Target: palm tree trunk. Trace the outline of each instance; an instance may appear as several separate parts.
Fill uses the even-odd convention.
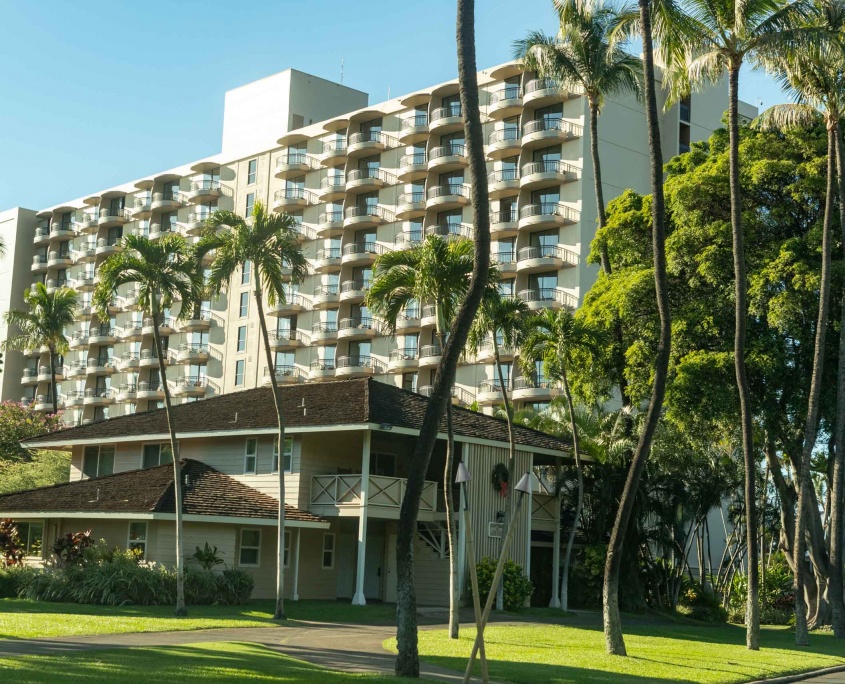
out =
[[[55,358],[56,354],[55,349],[55,345],[51,343],[49,346],[49,356],[51,380],[52,406],[52,414],[55,415],[58,411],[58,403],[57,388],[55,366]]]
[[[395,669],[398,676],[419,677],[419,665],[416,602],[414,582],[413,544],[424,481],[446,404],[451,400],[451,389],[454,384],[457,362],[466,342],[474,317],[480,306],[489,275],[490,257],[489,206],[486,166],[479,106],[474,33],[474,0],[458,0],[456,36],[457,42],[459,91],[465,120],[464,126],[471,184],[475,248],[473,273],[467,295],[456,316],[434,380],[432,391],[420,429],[408,478],[405,496],[401,506],[397,537],[397,642],[398,654]]]
[[[508,387],[506,387],[500,359],[500,353],[495,329],[493,331],[493,342],[495,363],[498,377],[502,390],[508,431],[509,447],[508,471],[509,483],[506,494],[505,518],[504,523],[507,530],[512,513],[513,501],[513,474],[515,470],[515,442],[513,434],[513,411],[508,395]],[[496,590],[496,610],[503,611],[504,592],[502,580]]]
[[[618,594],[624,538],[629,525],[640,480],[648,458],[655,430],[661,413],[668,372],[671,338],[671,321],[668,297],[668,283],[666,269],[664,198],[662,180],[663,167],[656,94],[650,9],[650,0],[639,0],[639,11],[643,42],[643,60],[645,91],[645,109],[649,140],[650,160],[650,178],[652,197],[652,248],[654,256],[655,292],[660,321],[660,334],[655,360],[654,384],[643,428],[629,468],[608,546],[603,587],[603,618],[607,652],[612,655],[626,655],[618,601]]]
[[[577,475],[577,484],[578,488],[575,515],[569,534],[564,558],[560,600],[562,611],[568,611],[568,581],[571,556],[583,506],[584,490],[583,474],[579,448],[579,440],[575,417],[574,405],[565,364],[561,364],[561,379],[567,403],[569,413]]]
[[[838,355],[836,415],[834,459],[832,471],[831,494],[830,553],[830,576],[829,591],[832,613],[832,625],[835,636],[845,639],[845,590],[843,574],[843,545],[845,538],[843,531],[845,499],[845,286],[841,294],[840,333]],[[840,225],[843,239],[842,244],[845,249],[845,153],[841,127],[838,126],[836,136],[837,173],[840,220]]]
[[[451,393],[452,389],[450,386],[450,396],[445,408],[447,428],[447,444],[444,468],[444,498],[446,513],[447,540],[449,552],[449,599],[449,633],[451,639],[459,639],[459,610],[458,579],[455,537],[454,503],[452,492],[454,453],[454,438]],[[442,351],[445,345],[445,333],[441,327],[438,331],[439,343]]]
[[[256,263],[255,267],[255,282],[254,293],[266,359],[270,375],[272,392],[278,427],[277,443],[278,457],[278,495],[279,503],[277,533],[277,562],[276,585],[276,601],[273,620],[285,620],[284,605],[284,557],[285,513],[285,473],[284,462],[285,424],[280,394],[275,372],[275,365],[272,357],[263,303],[263,294],[260,270]]]
[[[154,323],[153,329],[154,343],[159,366],[159,374],[165,401],[165,409],[173,461],[174,483],[174,498],[176,533],[176,555],[177,593],[175,614],[180,617],[184,617],[188,614],[185,598],[184,575],[184,555],[181,466],[175,429],[172,416],[172,404],[170,392],[167,382],[166,369],[162,347],[160,331],[159,308],[158,302],[154,293],[152,297],[151,312]]]
[[[599,150],[598,128],[599,104],[591,97],[589,101],[590,143],[594,180],[594,187],[597,211],[598,229],[603,229],[606,224],[606,216]],[[606,243],[602,241],[600,248],[600,259],[602,270],[607,276],[612,272]]]
[[[817,436],[819,407],[824,363],[825,343],[829,312],[831,244],[837,129],[835,123],[830,123],[828,127],[827,180],[822,252],[821,278],[812,373],[799,474],[798,503],[796,518],[794,578],[796,630],[795,637],[797,645],[809,645],[807,610],[803,588],[807,566],[805,560],[807,521],[810,516],[811,459]]]

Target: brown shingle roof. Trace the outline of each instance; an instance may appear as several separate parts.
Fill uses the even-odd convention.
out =
[[[128,471],[116,474],[39,488],[0,496],[0,518],[4,512],[87,513],[174,513],[173,465],[168,464],[148,469]],[[278,514],[278,501],[199,461],[185,458],[182,462],[182,472],[189,484],[183,488],[183,513],[189,515],[238,517],[275,520]],[[326,522],[318,516],[286,505],[286,515],[291,521],[308,522]]]
[[[385,424],[419,430],[428,402],[427,397],[371,379],[355,379],[342,381],[288,385],[280,387],[286,423],[290,427],[313,427],[370,423]],[[175,406],[173,410],[176,433],[190,433],[274,428],[277,424],[269,387],[225,394],[207,400]],[[167,428],[164,408],[53,432],[27,441],[25,445],[36,447],[44,443],[71,444],[78,440],[106,440],[111,438],[166,434]],[[505,421],[457,406],[453,413],[455,434],[507,443],[508,435]],[[520,426],[514,426],[517,445],[555,450],[570,450],[568,443],[544,433]],[[440,428],[445,432],[445,418]]]

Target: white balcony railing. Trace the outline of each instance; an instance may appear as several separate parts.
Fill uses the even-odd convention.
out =
[[[346,474],[342,475],[319,475],[313,477],[310,506],[346,507],[353,508],[362,506],[361,493],[362,474]],[[398,510],[404,497],[408,479],[374,475],[369,475],[368,506]],[[420,512],[434,513],[437,509],[437,482],[425,481],[420,506]]]

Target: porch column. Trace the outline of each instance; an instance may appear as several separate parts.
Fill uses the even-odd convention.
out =
[[[534,484],[536,477],[533,473],[533,457],[531,457],[529,470],[532,474],[532,486],[531,491],[526,496],[527,500],[525,504],[524,513],[526,516],[526,560],[524,572],[527,578],[531,578],[531,554],[532,542],[531,538],[532,534],[533,502]],[[530,596],[525,603],[526,608],[530,606]]]
[[[295,601],[299,601],[298,586],[300,562],[300,545],[302,528],[297,528],[296,535],[295,555],[292,592],[291,600]]]
[[[358,528],[356,588],[352,601],[352,605],[367,605],[364,592],[366,550],[367,523],[368,511],[368,498],[370,459],[371,432],[367,429],[364,433],[362,456],[361,491],[361,503]]]
[[[459,522],[458,553],[457,560],[458,582],[458,597],[463,599],[466,595],[466,576],[467,572],[466,565],[466,531],[465,516],[455,516]],[[466,504],[464,491],[465,487],[460,486],[459,511],[465,511]]]
[[[555,500],[556,504],[555,517],[555,526],[553,538],[553,558],[552,581],[552,593],[549,607],[556,608],[561,608],[560,593],[560,576],[559,578],[560,566],[561,508],[561,497],[559,492]],[[561,459],[557,457],[555,467],[556,479],[558,482],[561,474]]]

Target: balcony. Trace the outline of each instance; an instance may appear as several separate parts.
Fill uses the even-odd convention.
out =
[[[69,338],[69,348],[72,350],[82,350],[88,348],[88,330],[76,330]]]
[[[91,291],[95,289],[96,283],[95,275],[93,272],[87,271],[77,275],[72,281],[71,286],[80,291]],[[63,281],[59,281],[55,287],[69,286],[68,278]],[[47,283],[48,291],[51,287],[51,281],[48,279]]]
[[[48,279],[45,284],[48,293],[56,292],[58,289],[71,286],[71,284],[78,289],[82,290],[91,289],[94,287],[93,276],[91,276],[90,281],[80,283],[80,279],[72,282],[66,277],[54,279]]]
[[[578,263],[578,254],[560,245],[540,245],[521,248],[517,254],[517,269],[519,273],[526,273],[538,271],[556,270],[566,267],[575,267]]]
[[[380,131],[371,130],[348,134],[347,151],[348,156],[380,152],[386,149],[390,141],[389,137]]]
[[[269,344],[271,351],[287,351],[294,350],[301,347],[309,342],[308,337],[296,329],[281,329],[283,330],[268,331]]]
[[[117,363],[118,370],[121,372],[130,372],[139,368],[140,360],[140,354],[135,352],[125,352],[118,358]]]
[[[363,507],[362,496],[362,474],[344,474],[342,475],[317,475],[312,478],[309,510],[317,515],[330,516],[341,516],[344,510],[355,510]],[[397,519],[407,485],[407,479],[370,474],[368,478],[367,505],[367,515],[371,517]],[[419,507],[419,519],[432,521],[437,513],[438,505],[438,484],[433,481],[425,481]]]
[[[336,377],[342,378],[359,377],[366,377],[385,372],[384,364],[370,356],[362,355],[355,355],[353,356],[341,356],[336,359]]]
[[[339,303],[339,285],[335,284],[324,284],[316,286],[312,298],[312,304],[315,309],[321,309],[330,308]]]
[[[396,218],[400,220],[410,219],[424,215],[426,207],[425,194],[422,190],[417,192],[407,192],[399,195],[396,201]]]
[[[335,139],[323,141],[322,148],[321,162],[323,166],[336,166],[344,163],[347,158],[347,144],[344,138]]]
[[[490,213],[490,227],[491,237],[498,239],[512,237],[517,234],[519,225],[517,212],[516,209],[507,209]]]
[[[31,268],[31,272],[36,273],[44,273],[48,270],[47,260],[47,256],[41,255],[34,255],[33,258]]]
[[[426,194],[427,199],[426,206],[430,209],[444,210],[466,206],[471,202],[470,186],[465,184],[447,184],[429,188]]]
[[[185,199],[191,203],[197,203],[214,201],[220,197],[222,193],[222,187],[219,180],[204,179],[206,180],[193,181],[190,186],[189,190],[184,194]]]
[[[276,159],[275,174],[276,178],[285,179],[300,176],[309,171],[319,168],[319,161],[315,158],[304,153],[296,152],[283,153]]]
[[[212,324],[212,314],[210,310],[201,309],[193,314],[187,320],[182,320],[179,324],[179,330],[184,333],[195,332],[201,332],[209,330]]]
[[[83,379],[87,374],[87,365],[86,361],[80,361],[82,360],[71,363],[66,372],[68,378],[75,379]]]
[[[318,359],[318,360],[311,362],[309,368],[309,379],[318,381],[323,380],[334,379],[336,370],[334,360],[328,359]]]
[[[395,219],[392,213],[377,205],[362,205],[349,207],[345,210],[343,226],[356,228],[373,227],[380,225],[386,222],[391,222]]]
[[[49,228],[51,240],[66,240],[75,236],[76,234],[73,225],[70,223],[52,223]]]
[[[504,395],[501,383],[497,380],[486,380],[481,382],[477,387],[476,400],[479,405],[488,406],[503,403],[504,399]]]
[[[436,236],[447,241],[461,239],[472,239],[472,226],[469,224],[459,224],[451,223],[449,224],[427,226],[425,229],[426,236]]]
[[[24,368],[22,372],[21,384],[26,386],[31,385],[36,385],[39,381],[38,374],[38,370],[34,368]]]
[[[472,393],[467,391],[460,387],[452,387],[452,404],[462,406],[470,406],[476,401],[476,397]],[[423,396],[430,397],[434,386],[426,385],[419,388],[417,392]]]
[[[388,185],[395,185],[397,181],[396,177],[379,168],[360,168],[348,171],[346,175],[346,191],[349,193],[372,192],[382,188]]]
[[[150,217],[152,210],[152,204],[153,200],[151,194],[144,194],[134,198],[131,210],[133,220],[138,220],[148,218]]]
[[[491,338],[481,344],[478,349],[476,355],[476,361],[479,363],[495,363],[495,347]],[[514,357],[514,351],[511,347],[504,345],[501,341],[498,345],[499,357],[499,361],[502,362],[512,361]]]
[[[143,381],[138,383],[136,396],[137,400],[148,401],[164,401],[164,388],[162,384],[158,382],[153,382]]]
[[[101,257],[109,256],[122,250],[122,238],[118,237],[113,237],[111,238],[101,238],[97,240],[96,251],[96,256]]]
[[[137,398],[137,383],[125,383],[118,386],[115,396],[116,403],[125,403],[134,402]]]
[[[214,212],[206,210],[198,212],[191,212],[189,213],[185,222],[180,224],[183,228],[186,235],[191,236],[199,236],[205,227],[205,223]]]
[[[267,308],[268,315],[283,316],[300,313],[309,309],[309,301],[302,295],[297,292],[286,295],[284,302],[277,298],[276,302]]]
[[[89,357],[86,364],[86,374],[89,376],[109,375],[117,371],[116,364],[111,357],[107,357],[97,357],[93,358]]]
[[[318,199],[322,202],[330,202],[343,197],[346,191],[346,181],[342,175],[334,175],[322,179],[318,195]]]
[[[290,365],[283,365],[279,364],[274,367],[274,372],[276,383],[280,385],[287,384],[294,384],[305,380],[304,375],[296,366]],[[268,387],[272,386],[272,378],[269,367],[265,367],[261,386]]]
[[[437,311],[435,305],[424,305],[421,310],[421,314],[420,323],[421,327],[426,327],[435,326],[437,323]]]
[[[338,335],[338,327],[336,321],[319,321],[312,324],[311,343],[317,345],[322,345],[336,342]]]
[[[158,323],[158,329],[161,336],[168,336],[172,334],[176,331],[176,324],[174,319],[170,317],[162,317]],[[155,319],[149,317],[144,319],[142,324],[143,328],[142,333],[146,336],[154,334],[156,325]]]
[[[35,229],[33,237],[33,244],[36,246],[42,246],[48,244],[50,239],[50,229],[46,226],[40,226]]]
[[[396,235],[394,239],[394,250],[405,250],[414,248],[422,244],[423,240],[423,235],[422,231],[404,231]]]
[[[380,331],[380,325],[377,321],[370,317],[363,317],[359,316],[340,319],[338,326],[337,336],[338,340],[354,340],[373,339]]]
[[[160,366],[158,358],[155,349],[144,349],[140,351],[138,366],[140,368],[159,368]],[[163,354],[165,365],[168,365],[168,355],[166,350]]]
[[[577,308],[578,302],[576,297],[558,288],[546,288],[536,289],[525,289],[518,293],[519,298],[526,302],[529,309],[533,310],[566,308],[570,310]]]
[[[520,187],[534,189],[555,186],[577,180],[579,176],[579,169],[571,164],[554,160],[527,163],[522,166],[520,182]]]
[[[138,292],[134,290],[131,290],[121,297],[118,298],[119,303],[123,311],[130,311],[139,310],[142,306],[140,296]]]
[[[183,397],[204,398],[208,391],[210,384],[207,378],[203,376],[184,376],[177,379],[173,385],[173,395],[176,397]]]
[[[511,251],[498,251],[491,255],[492,260],[497,266],[501,275],[514,275],[517,271],[517,256],[515,252]]]
[[[402,332],[411,332],[419,330],[421,326],[420,309],[416,307],[403,309],[397,317],[395,325],[396,330]]]
[[[315,259],[313,263],[313,268],[316,273],[325,273],[339,270],[341,266],[341,249],[336,247],[330,248],[322,248],[317,250]]]
[[[389,357],[388,368],[388,372],[398,372],[410,370],[416,370],[419,366],[419,349],[416,347],[400,348],[391,350]]]
[[[539,203],[537,204],[530,204],[521,208],[519,212],[519,228],[547,228],[560,227],[576,223],[581,219],[577,211],[561,203]]]
[[[207,344],[197,343],[181,343],[176,356],[176,362],[182,364],[198,364],[207,363],[209,356],[209,348]]]
[[[468,163],[465,146],[462,144],[447,144],[449,145],[435,147],[431,149],[428,155],[428,162],[427,166],[429,171],[435,171],[439,173],[455,170],[467,167]]]
[[[490,94],[489,102],[487,113],[490,118],[499,120],[520,114],[523,106],[523,94],[521,88],[517,85],[508,84],[504,87]]]
[[[436,344],[434,345],[425,345],[419,348],[419,367],[422,369],[436,367],[440,362],[442,355],[442,348]]]
[[[91,240],[79,244],[73,251],[73,256],[76,261],[85,263],[88,262],[92,262],[96,260],[97,252],[97,240]]]
[[[309,226],[298,220],[294,223],[293,228],[298,242],[301,243],[316,239],[317,235],[315,229]]]
[[[273,210],[278,212],[301,209],[317,203],[317,198],[312,192],[300,187],[289,187],[277,191],[274,195],[273,206]]]
[[[425,177],[427,173],[427,155],[423,152],[419,153],[407,154],[400,158],[397,176],[398,181],[403,182],[411,182]]]
[[[341,260],[343,265],[360,266],[370,265],[374,263],[378,256],[384,254],[387,250],[383,245],[373,242],[358,242],[348,244],[343,247]]]
[[[33,410],[37,412],[52,412],[53,408],[53,403],[52,395],[37,395],[32,404]],[[62,397],[59,396],[57,405],[58,409],[63,407]]]
[[[343,302],[358,303],[364,300],[371,286],[371,282],[369,279],[363,280],[354,280],[344,281],[341,285],[339,301]]]
[[[337,236],[342,234],[343,230],[343,213],[341,210],[319,213],[317,222],[316,235],[317,238],[328,238]]]
[[[437,132],[442,134],[450,130],[457,130],[463,127],[463,122],[462,107],[458,102],[447,106],[434,109],[431,114],[429,128],[431,133]]]
[[[88,345],[114,345],[118,340],[118,329],[105,325],[100,326],[91,326],[88,333]]]
[[[426,139],[429,133],[428,117],[427,113],[417,112],[402,118],[398,138],[400,144],[406,145],[410,145],[420,141]]]
[[[84,403],[85,406],[98,406],[96,407],[106,406],[115,403],[111,388],[90,388],[85,390]]]
[[[64,251],[49,251],[47,259],[47,266],[50,268],[68,268],[74,264],[73,256],[69,250]]]
[[[165,191],[152,194],[150,208],[150,212],[166,212],[175,211],[183,206],[183,202],[181,194],[178,189],[173,188]]]
[[[37,382],[52,382],[51,366],[39,366],[37,373]],[[55,366],[55,381],[61,381],[65,379],[65,370],[63,366]]]
[[[568,94],[563,93],[558,83],[551,79],[545,78],[535,78],[525,83],[523,95],[523,105],[527,107],[530,105],[534,108],[563,101]]]
[[[548,145],[558,142],[564,142],[583,136],[583,126],[560,119],[537,119],[523,124],[522,135],[523,146],[535,147],[539,144]]]
[[[513,386],[513,400],[535,402],[549,401],[558,396],[560,392],[560,388],[558,383],[544,378],[535,378],[521,376],[515,379]]]
[[[96,232],[99,227],[99,212],[94,213],[83,213],[79,219],[73,221],[75,231],[79,233],[89,233]]]
[[[491,199],[498,199],[504,196],[511,196],[518,192],[520,185],[520,174],[518,169],[512,168],[506,169],[499,169],[488,174],[488,193]]]
[[[105,208],[100,210],[98,220],[98,228],[108,228],[123,225],[130,220],[130,212],[123,208],[115,209]]]
[[[84,391],[80,390],[66,392],[63,396],[63,404],[66,409],[82,407],[84,403]]]

